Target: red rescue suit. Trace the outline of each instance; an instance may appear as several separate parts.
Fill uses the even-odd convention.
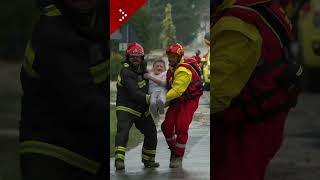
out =
[[[165,119],[161,126],[162,130],[167,142],[170,149],[174,149],[177,156],[183,156],[185,151],[185,147],[188,139],[188,132],[189,126],[192,120],[194,113],[198,107],[199,103],[199,99],[203,92],[203,88],[202,83],[200,77],[201,77],[200,72],[201,71],[199,66],[194,58],[188,58],[190,59],[185,59],[183,63],[180,63],[176,69],[180,67],[184,67],[191,71],[192,75],[192,79],[185,92],[179,97],[173,100],[172,101],[166,113]],[[167,76],[167,82],[174,82],[174,72],[168,69]]]
[[[217,180],[263,180],[267,165],[279,149],[283,139],[283,132],[287,116],[290,108],[291,96],[298,96],[289,92],[287,87],[282,87],[276,80],[284,71],[287,67],[287,64],[283,63],[283,39],[280,38],[285,35],[290,37],[291,26],[289,21],[278,4],[266,1],[238,0],[232,7],[224,12],[222,16],[231,16],[239,18],[245,22],[255,25],[261,34],[263,41],[261,54],[261,58],[264,64],[260,70],[258,65],[246,85],[238,97],[234,98],[229,107],[222,112],[213,116],[214,122],[218,119],[221,122],[213,125],[213,135],[211,139],[213,157],[211,161],[212,179]],[[281,28],[283,34],[277,34],[278,30],[275,30],[268,20],[259,12],[262,8],[272,14],[278,19],[278,28]],[[255,8],[260,8],[258,12]]]

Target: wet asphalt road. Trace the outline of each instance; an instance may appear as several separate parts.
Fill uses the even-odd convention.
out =
[[[320,180],[320,94],[303,94],[299,100],[297,107],[290,112],[285,131],[285,137],[282,148],[280,150],[269,166],[268,171],[266,176],[266,180]]]
[[[160,163],[160,167],[156,169],[145,169],[141,161],[141,150],[142,144],[131,150],[126,153],[126,159],[125,161],[126,169],[122,171],[116,171],[114,167],[114,158],[110,159],[110,180],[136,180],[147,179],[158,180],[173,179],[177,180],[181,179],[188,180],[205,180],[210,179],[210,168],[209,170],[210,162],[210,132],[209,109],[209,92],[205,92],[201,99],[200,105],[195,114],[192,124],[190,125],[188,142],[183,162],[183,169],[169,169],[169,158],[170,154],[162,132],[159,129],[158,136],[158,142],[156,160]]]

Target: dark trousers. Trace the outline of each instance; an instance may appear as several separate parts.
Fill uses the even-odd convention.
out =
[[[157,142],[157,132],[155,124],[151,116],[143,117],[140,118],[130,113],[123,111],[119,110],[118,109],[116,113],[117,115],[117,133],[115,139],[115,147],[119,146],[126,147],[129,137],[129,132],[133,124],[135,124],[136,128],[144,135],[144,139],[143,148],[149,150],[156,150]]]
[[[49,156],[38,154],[25,154],[20,156],[20,164],[21,170],[22,180],[103,180],[107,179],[106,175],[97,176],[78,168],[58,159]]]

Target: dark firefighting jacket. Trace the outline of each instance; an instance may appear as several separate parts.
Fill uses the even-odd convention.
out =
[[[118,76],[117,85],[117,91],[116,110],[120,110],[128,112],[135,115],[139,117],[141,117],[147,113],[148,111],[150,96],[148,93],[149,81],[143,78],[143,73],[139,73],[135,71],[133,67],[127,63],[123,63],[122,67]]]
[[[100,169],[102,164],[108,162],[107,135],[108,102],[107,95],[107,73],[106,42],[102,39],[97,39],[90,35],[86,36],[88,31],[83,31],[69,20],[63,16],[60,11],[54,5],[50,5],[46,9],[45,15],[41,16],[33,31],[32,38],[29,42],[26,49],[24,63],[21,72],[21,82],[23,90],[21,115],[20,130],[20,153],[25,155],[32,153],[42,154],[56,158],[66,162],[74,166],[95,174]]]

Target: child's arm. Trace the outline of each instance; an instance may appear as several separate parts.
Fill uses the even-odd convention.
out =
[[[147,79],[151,80],[160,86],[165,87],[166,87],[167,83],[166,84],[166,80],[161,80],[151,76],[149,73],[145,73],[144,76],[145,79]]]

